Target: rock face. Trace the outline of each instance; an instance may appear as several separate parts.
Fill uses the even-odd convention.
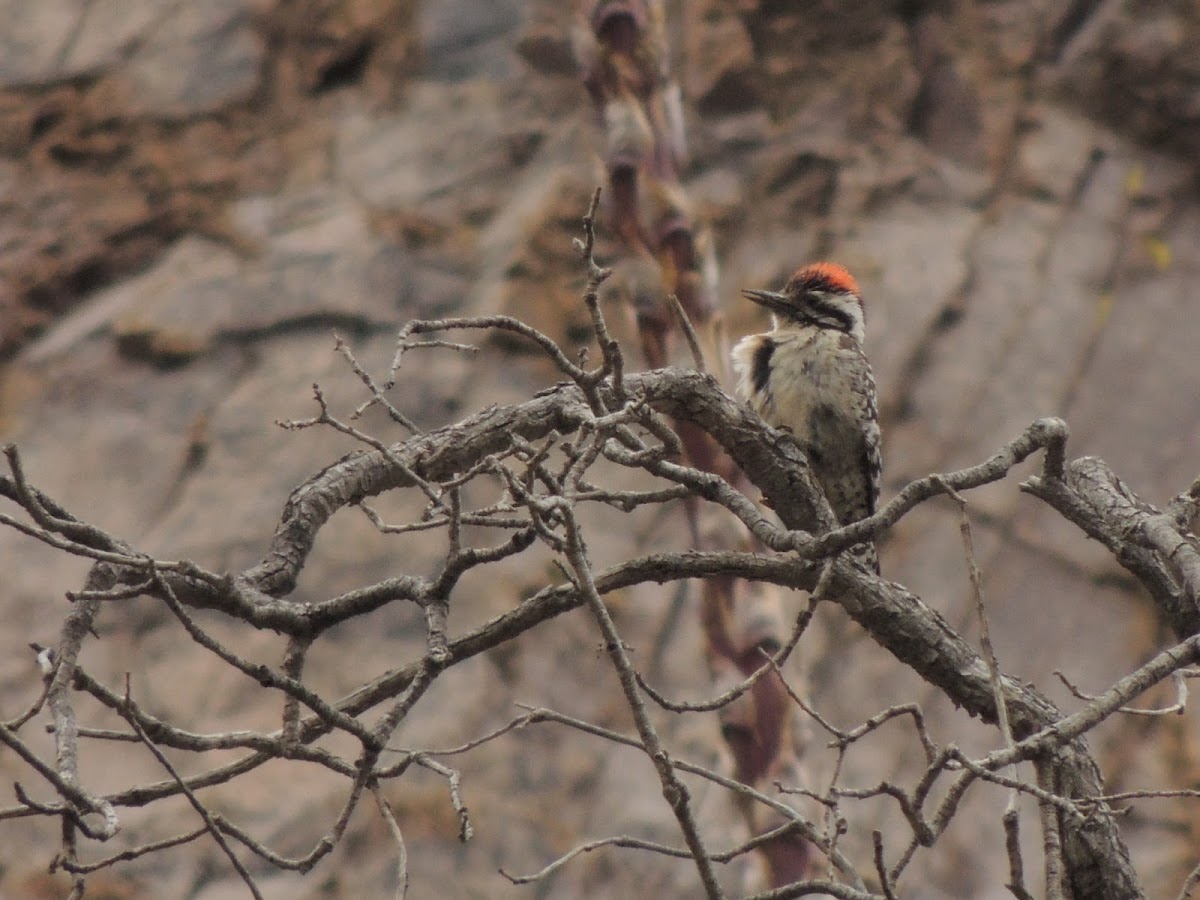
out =
[[[0,436],[19,445],[33,482],[72,511],[151,553],[233,572],[260,559],[291,488],[355,446],[331,431],[282,432],[273,421],[311,416],[313,381],[345,412],[364,400],[360,383],[332,347],[335,330],[372,372],[387,368],[397,327],[409,318],[501,312],[528,320],[576,352],[589,338],[572,241],[598,175],[585,96],[568,63],[573,20],[557,0],[130,2],[0,3]],[[776,284],[801,260],[833,256],[856,272],[868,303],[868,345],[881,391],[888,495],[916,476],[978,462],[1039,415],[1062,415],[1072,426],[1071,455],[1099,454],[1144,498],[1162,504],[1200,473],[1199,206],[1195,160],[1200,144],[1199,20],[1186,3],[1066,3],[1048,19],[1033,0],[972,4],[702,3],[686,6],[675,31],[692,155],[685,186],[699,214],[715,227],[731,333],[757,325],[737,288]],[[387,789],[409,847],[411,897],[531,897],[495,873],[532,871],[586,838],[621,833],[680,843],[649,763],[588,737],[541,724],[457,758],[477,835],[462,848],[443,780],[408,774]],[[1163,643],[1161,631],[1113,560],[1009,482],[969,495],[1000,665],[1070,705],[1048,676],[1057,667],[1082,686],[1105,686]],[[396,738],[406,748],[452,747],[514,717],[514,702],[546,706],[623,731],[629,728],[590,620],[578,613],[449,674]],[[276,727],[279,700],[196,649],[167,611],[146,599],[107,606],[83,665],[115,690],[128,670],[143,706],[195,731]],[[0,531],[1,697],[6,718],[33,701],[41,684],[27,642],[51,644],[84,568],[9,530]],[[799,664],[815,704],[840,723],[858,722],[889,703],[920,697],[941,739],[988,749],[995,733],[974,729],[834,615]],[[405,364],[395,403],[424,428],[533,393],[555,377],[514,343],[489,342],[480,358],[434,350]],[[304,855],[338,816],[345,782],[317,777],[300,787],[267,768],[257,780],[208,792],[205,799],[284,854]],[[968,631],[972,614],[955,515],[928,505],[900,523],[883,551],[884,571]],[[424,567],[444,549],[436,533],[390,539],[351,516],[323,538],[295,596],[309,601]],[[334,698],[422,650],[420,611],[389,607],[328,637],[305,676]],[[394,844],[366,804],[337,851],[309,876],[252,869],[268,897],[381,896],[392,889]],[[241,897],[245,889],[212,844],[194,843],[106,874],[112,897]],[[691,896],[695,875],[687,865],[614,850],[564,868],[539,897]],[[994,896],[1006,873],[1002,852],[979,860],[972,847],[1001,847],[999,814],[980,813],[909,875],[920,897]],[[1200,767],[1180,725],[1107,737],[1094,748],[1118,791],[1156,784],[1167,770],[1189,785]],[[23,819],[0,821],[0,895],[57,897],[62,887],[44,874],[56,829]],[[1126,828],[1150,895],[1174,893],[1190,867],[1200,816],[1181,806],[1166,837],[1142,819]],[[525,562],[488,584],[464,583],[451,608],[453,632],[487,620],[555,576]],[[688,544],[683,520],[613,517],[597,520],[593,550],[602,560]],[[695,616],[685,614],[659,678],[672,696],[709,696]],[[81,775],[98,792],[165,777],[151,756],[93,744]],[[629,643],[650,646],[671,598],[643,588],[614,600]],[[668,725],[681,754],[716,766],[716,720],[694,715]],[[174,833],[191,810],[123,810],[129,845]],[[849,758],[845,781],[860,787],[917,771],[898,738],[893,761]],[[209,615],[203,622],[250,656],[277,664],[284,643]],[[699,814],[721,847],[740,841],[726,798],[705,796]],[[420,514],[419,496],[380,504],[389,521]],[[388,442],[405,436],[384,418],[368,416],[362,427]],[[750,875],[744,862],[722,875],[733,886]],[[11,757],[0,756],[4,775],[26,777]]]

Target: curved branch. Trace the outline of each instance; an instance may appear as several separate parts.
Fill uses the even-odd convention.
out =
[[[388,455],[378,451],[352,454],[328,467],[291,493],[265,559],[236,580],[247,588],[276,598],[291,592],[321,528],[337,510],[388,490],[412,486],[413,480],[396,462],[429,482],[444,481],[472,467],[487,455],[508,450],[514,437],[534,442],[554,432],[566,436],[594,418],[580,387],[564,382],[523,403],[487,409],[457,424],[391,446]],[[713,435],[778,510],[787,510],[787,527],[809,531],[834,524],[832,516],[809,476],[806,458],[788,434],[771,429],[744,405],[725,394],[712,376],[673,368],[624,376],[627,393],[642,397],[654,410],[691,422]]]
[[[1031,478],[1020,487],[1045,502],[1091,537],[1104,544],[1120,564],[1136,577],[1147,590],[1178,638],[1182,639],[1200,631],[1200,550],[1193,539],[1181,532],[1176,522],[1139,498],[1127,488],[1103,461],[1093,457],[1084,457],[1069,463],[1065,479]]]

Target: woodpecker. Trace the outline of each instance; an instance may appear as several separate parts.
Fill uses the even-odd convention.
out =
[[[798,269],[780,292],[744,289],[743,295],[772,312],[772,331],[743,337],[731,351],[738,391],[768,424],[790,430],[808,459],[813,472],[840,524],[846,525],[875,513],[881,478],[881,441],[873,373],[864,352],[864,309],[856,281],[846,269],[836,263],[818,262]],[[873,544],[852,548],[855,556],[878,574],[878,561]]]

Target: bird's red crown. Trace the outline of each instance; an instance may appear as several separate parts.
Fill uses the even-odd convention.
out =
[[[859,286],[848,270],[839,264],[830,262],[816,262],[802,267],[795,272],[785,289],[785,293],[790,293],[794,290],[809,291],[818,291],[826,293],[847,293],[860,296]]]

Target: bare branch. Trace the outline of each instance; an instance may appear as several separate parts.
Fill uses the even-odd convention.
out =
[[[707,373],[708,369],[705,363],[700,343],[690,318],[676,294],[669,294],[667,298],[676,316],[689,348],[696,370],[702,373]]]
[[[384,820],[398,848],[396,868],[396,877],[397,883],[396,900],[402,900],[406,897],[409,881],[407,859],[407,851],[402,832],[388,803],[378,783],[372,783],[371,789],[381,816]]]
[[[1181,669],[1172,673],[1171,677],[1176,686],[1176,702],[1170,706],[1154,709],[1144,709],[1120,706],[1116,711],[1124,714],[1153,717],[1182,714],[1186,707],[1188,692],[1186,679],[1190,677],[1200,677],[1200,672],[1189,669]],[[1059,670],[1054,670],[1053,674],[1058,677],[1073,695],[1079,699],[1091,702],[1099,699],[1097,696],[1086,694],[1077,687]]]
[[[873,830],[872,835],[875,869],[879,878],[884,897],[888,900],[898,900],[894,892],[886,865],[884,861],[883,838],[881,831]]]
[[[494,329],[518,334],[532,341],[556,366],[568,378],[577,383],[586,378],[584,371],[572,363],[553,340],[532,326],[508,316],[495,315],[474,317],[460,317],[435,320],[411,320],[401,329],[398,339],[398,348],[388,377],[383,386],[384,392],[395,386],[395,377],[404,350],[413,345],[408,342],[409,336],[456,330]],[[456,345],[455,349],[464,349]]]
[[[751,801],[762,804],[793,824],[799,833],[822,852],[827,854],[840,873],[861,891],[865,891],[865,887],[853,864],[824,837],[820,831],[790,806],[749,786],[705,767],[672,757],[671,765],[681,771],[701,777]],[[614,743],[624,745],[644,751],[644,747],[638,740],[600,726],[577,719],[547,708],[531,709],[532,722],[556,722]]]
[[[1021,485],[1021,489],[1038,497],[1111,551],[1117,561],[1143,584],[1178,637],[1182,638],[1200,631],[1200,607],[1196,587],[1200,569],[1194,540],[1184,536],[1169,519],[1131,493],[1100,460],[1086,456],[1069,464],[1064,479],[1032,478]]]
[[[141,729],[136,717],[130,716],[125,719],[159,763],[170,774],[192,806],[204,821],[206,828],[246,885],[256,900],[262,900],[262,896],[251,876],[232,851],[209,811],[198,799],[164,755],[149,739]],[[130,677],[126,674],[126,697],[130,699]]]
[[[773,657],[760,649],[766,659],[765,663],[740,682],[716,697],[706,701],[683,703],[670,701],[649,685],[639,672],[634,673],[639,685],[654,702],[665,709],[675,712],[692,712],[713,711],[727,705],[751,689],[763,676],[772,671],[782,677],[779,667],[788,659],[806,630],[815,611],[815,604],[811,603],[799,615],[787,642]]]
[[[930,475],[909,483],[901,492],[873,515],[812,540],[800,540],[795,548],[807,557],[831,555],[856,544],[873,539],[918,505],[939,494],[973,488],[1001,480],[1017,465],[1041,449],[1047,452],[1046,470],[1052,470],[1051,455],[1062,454],[1068,432],[1065,422],[1056,418],[1045,418],[1034,421],[1020,436],[1011,441],[982,463],[951,473]]]
[[[1005,812],[1002,819],[1006,838],[1006,850],[1009,862],[1010,880],[1007,887],[1017,900],[1035,900],[1026,888],[1024,882],[1024,866],[1021,853],[1019,827],[1019,813],[1015,807],[1010,807]]]
[[[335,334],[335,348],[346,360],[354,373],[367,388],[371,395],[370,399],[366,401],[354,410],[350,417],[351,420],[357,419],[369,408],[374,405],[381,405],[392,420],[413,434],[419,434],[422,430],[405,416],[386,398],[384,389],[377,385],[372,376],[364,369],[341,337]]]
[[[694,859],[707,895],[713,900],[719,900],[725,896],[717,880],[690,806],[690,791],[675,775],[671,759],[660,741],[639,693],[635,671],[614,623],[596,587],[582,536],[573,515],[567,512],[566,523],[568,538],[567,557],[576,583],[598,624],[605,641],[605,648],[616,671],[642,741],[642,746],[654,765],[662,786],[663,795],[676,817]]]
[[[198,828],[188,832],[158,841],[153,841],[110,856],[93,863],[82,864],[64,859],[61,864],[63,869],[74,874],[88,874],[121,862],[131,861],[141,856],[189,843],[210,832],[207,823]],[[134,741],[141,741],[135,734]]]

